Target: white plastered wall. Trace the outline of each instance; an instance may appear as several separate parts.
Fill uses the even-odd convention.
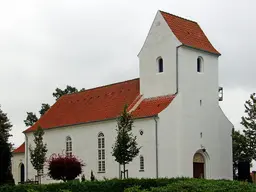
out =
[[[140,91],[144,98],[152,97],[170,94],[174,94],[176,91],[176,46],[180,45],[180,43],[174,35],[165,21],[163,17],[158,11],[154,20],[144,44],[138,56],[140,65]],[[162,57],[163,61],[163,68],[164,72],[158,74],[158,70],[157,59],[157,58]]]
[[[181,97],[182,109],[182,122],[179,131],[179,136],[180,140],[179,143],[180,156],[179,175],[193,177],[193,155],[202,148],[206,148],[206,155],[208,158],[206,164],[206,178],[216,179],[221,178],[231,179],[232,175],[229,170],[225,172],[224,164],[230,168],[232,165],[232,149],[230,137],[230,134],[228,134],[231,130],[232,126],[221,111],[218,102],[218,90],[219,86],[218,81],[218,57],[215,55],[189,48],[181,47],[179,51],[179,92],[178,97]],[[197,59],[199,56],[203,58],[203,73],[197,73]],[[227,149],[222,149],[223,145]]]
[[[15,180],[15,184],[19,184],[17,183],[21,181],[21,174],[20,170],[21,171],[20,167],[22,163],[23,163],[25,167],[25,153],[13,153],[12,162],[12,172],[14,180]]]
[[[65,139],[69,135],[72,139],[73,154],[79,157],[86,165],[83,170],[83,174],[85,175],[86,179],[90,179],[91,170],[93,170],[94,174],[97,179],[110,178],[119,178],[119,166],[117,162],[115,162],[114,158],[111,154],[116,135],[116,120],[108,120],[110,121],[105,121],[65,127],[45,130],[44,141],[47,145],[48,150],[47,157],[54,153],[62,153],[65,149]],[[140,172],[139,160],[139,156],[134,159],[133,162],[127,165],[129,172],[129,177],[155,177],[156,171],[155,164],[155,147],[154,136],[155,126],[153,118],[146,118],[144,119],[137,119],[134,123],[133,133],[137,136],[137,141],[140,147],[141,145],[140,155],[144,155],[145,167],[145,172]],[[97,159],[98,155],[97,150],[98,143],[97,136],[101,132],[105,135],[106,164],[106,173],[98,173],[98,163]],[[28,167],[28,178],[33,179],[36,173],[29,160]],[[47,176],[42,178],[42,183],[46,183],[57,182],[52,180]],[[33,145],[33,137],[32,133],[28,133],[28,143]],[[144,134],[140,135],[138,130],[143,130]],[[47,173],[47,166],[45,166],[44,173]]]

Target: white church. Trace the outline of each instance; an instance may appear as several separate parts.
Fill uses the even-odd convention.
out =
[[[54,154],[63,153],[72,154],[79,157],[87,165],[82,169],[86,179],[90,179],[91,169],[97,179],[120,177],[120,167],[111,154],[116,135],[116,119],[121,112],[125,104],[129,105],[129,112],[134,116],[134,125],[133,132],[137,137],[138,145],[142,147],[138,156],[127,166],[129,177],[137,178],[188,177],[215,179],[232,179],[232,141],[231,134],[233,126],[221,109],[219,103],[222,99],[222,89],[219,85],[218,76],[218,59],[221,54],[215,49],[197,23],[162,11],[158,11],[143,45],[138,55],[139,59],[139,78],[102,86],[61,97],[34,125],[23,132],[25,136],[25,142],[13,152],[12,171],[16,183],[29,179],[35,179],[36,172],[30,162],[29,145],[33,145],[33,133],[39,125],[45,130],[44,141],[48,147],[47,158]],[[54,183],[47,174],[47,164],[43,171],[42,183]]]

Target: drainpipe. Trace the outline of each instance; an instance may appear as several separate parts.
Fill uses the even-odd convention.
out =
[[[179,68],[178,64],[179,60],[178,59],[178,49],[182,46],[184,45],[182,44],[176,47],[176,91],[175,95],[177,95],[179,90],[179,78],[178,77],[179,73],[178,66]]]
[[[158,178],[158,123],[157,118],[159,117],[155,116],[154,115],[155,125],[155,143],[156,151],[155,149],[156,153],[156,178]]]
[[[25,133],[25,157],[26,171],[26,175],[25,173],[26,177],[25,180],[26,178],[25,182],[28,178],[28,137]]]
[[[175,95],[177,95],[179,91],[179,57],[178,52],[179,48],[183,46],[183,44],[182,44],[176,47],[176,91]],[[179,130],[177,130],[177,136],[179,136]],[[180,166],[178,163],[177,167],[178,165],[178,170]],[[177,146],[179,146],[179,144],[177,141]],[[178,155],[179,157],[179,154]]]

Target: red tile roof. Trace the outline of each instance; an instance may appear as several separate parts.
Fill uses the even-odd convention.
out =
[[[170,28],[174,34],[182,44],[195,48],[219,55],[221,54],[215,49],[206,36],[200,27],[196,22],[186,19],[161,11],[160,11],[165,20]]]
[[[129,111],[136,107],[136,103],[137,105],[140,100],[141,100],[142,96],[143,95],[138,95],[135,100],[131,103],[127,109]]]
[[[13,153],[25,153],[25,141],[24,143],[13,151]]]
[[[145,99],[136,107],[136,103],[141,100],[140,90],[139,79],[135,79],[91,89],[90,89],[77,93],[66,95],[60,98],[33,126],[24,131],[25,132],[35,131],[39,125],[44,129],[46,129],[64,126],[79,124],[115,118],[118,116],[123,109],[123,108],[126,103],[129,107],[128,109],[132,109],[135,105],[136,110],[133,113],[134,117],[138,118],[142,117],[146,117],[156,115],[164,109],[172,100],[174,96],[167,96]]]
[[[27,132],[36,130],[39,125],[44,129],[84,123],[109,119],[114,118],[118,116],[122,110],[125,104],[130,105],[137,97],[140,93],[139,88],[139,79],[135,79],[127,81],[104,86],[86,90],[78,93],[66,95],[62,97],[31,127],[24,131]]]
[[[175,95],[169,95],[165,96],[162,96],[151,98],[144,99],[139,105],[136,109],[136,110],[132,112],[133,117],[137,118],[153,116],[156,115],[165,109],[172,101],[175,97]]]

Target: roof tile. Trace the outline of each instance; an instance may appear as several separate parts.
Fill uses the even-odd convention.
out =
[[[139,78],[109,85],[96,88],[90,89],[77,93],[66,95],[62,97],[31,127],[23,132],[35,131],[39,125],[44,129],[71,125],[84,123],[103,120],[117,117],[122,110],[125,104],[129,105],[138,97],[140,93],[139,86]]]
[[[175,97],[175,95],[169,95],[165,96],[162,96],[151,98],[144,99],[139,105],[136,109],[136,110],[132,112],[133,117],[138,118],[147,117],[156,115],[165,109],[172,101]]]
[[[25,141],[24,143],[14,150],[13,153],[25,153]]]
[[[52,128],[85,123],[110,119],[115,118],[120,114],[123,109],[124,105],[127,104],[129,109],[133,108],[136,104],[143,97],[140,94],[140,90],[139,79],[135,79],[127,81],[109,85],[87,90],[77,93],[66,95],[57,100],[57,102],[31,127],[24,131],[25,132],[35,131],[39,125],[44,129],[48,129]],[[174,96],[169,95],[159,97],[143,99],[132,113],[135,118],[146,117],[156,115],[166,108],[171,102]]]
[[[160,11],[165,20],[170,28],[174,34],[182,44],[195,48],[219,55],[221,54],[215,49],[206,36],[200,27],[196,22],[173,15],[172,14],[161,11]]]

